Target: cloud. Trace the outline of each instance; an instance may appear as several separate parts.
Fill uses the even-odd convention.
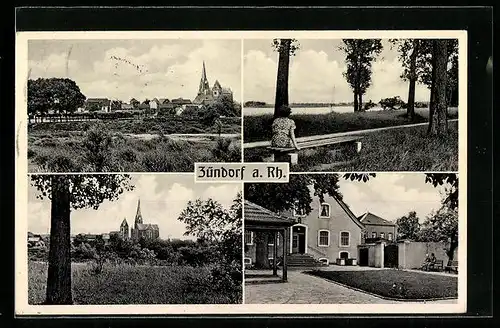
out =
[[[66,72],[66,65],[67,53],[51,54],[37,61],[31,60],[29,64],[32,78],[41,77],[68,77],[74,80],[87,97],[107,97],[113,99],[119,99],[127,102],[133,97],[140,100],[158,98],[175,98],[180,97],[192,99],[196,96],[201,75],[203,61],[205,61],[209,81],[212,86],[217,78],[223,87],[231,88],[235,100],[239,101],[241,97],[241,42],[237,40],[207,40],[199,41],[197,47],[192,47],[194,41],[187,42],[158,40],[157,44],[148,47],[137,42],[137,46],[115,47],[100,51],[95,51],[98,46],[96,41],[94,50],[91,43],[85,47],[74,48],[71,56],[80,60],[69,60],[69,73]],[[76,53],[85,51],[97,52],[98,56],[85,66],[83,61],[87,60],[84,53]]]
[[[411,211],[415,211],[422,222],[433,210],[437,210],[441,205],[441,197],[439,189],[425,183],[425,178],[423,174],[414,174],[419,176],[411,179],[407,179],[406,174],[388,174],[378,173],[376,177],[370,179],[367,183],[362,182],[341,180],[339,183],[340,191],[344,197],[344,201],[348,204],[355,215],[359,216],[368,211],[385,219],[393,221],[402,216],[407,214]]]
[[[290,59],[289,84],[289,94],[290,102],[350,102],[353,98],[353,93],[342,74],[346,69],[345,61],[330,58],[324,50],[301,49]],[[244,100],[264,101],[270,103],[274,103],[278,55],[274,53],[266,53],[260,50],[247,49],[244,58]],[[403,100],[407,100],[408,88],[408,83],[399,79],[403,68],[396,57],[390,60],[380,59],[373,63],[372,85],[368,90],[364,98],[371,99],[376,102],[383,98],[399,95]],[[429,92],[426,87],[417,84],[416,91],[416,101],[427,101],[429,97]]]

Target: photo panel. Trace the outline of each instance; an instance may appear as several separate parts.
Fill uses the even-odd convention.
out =
[[[244,160],[248,162],[290,162],[292,172],[375,171],[458,171],[459,155],[458,119],[466,120],[466,104],[466,61],[464,33],[418,33],[412,32],[393,34],[387,31],[352,33],[346,31],[312,35],[293,33],[258,38],[244,39],[244,97],[243,101],[244,133]]]
[[[22,119],[28,130],[27,151],[28,169],[29,173],[66,172],[193,172],[195,162],[241,162],[241,40],[214,38],[179,38],[174,34],[152,39],[148,33],[143,33],[144,38],[136,38],[132,32],[124,37],[113,37],[113,32],[104,32],[91,39],[84,33],[70,35],[57,31],[46,38],[32,38],[28,36],[19,41],[19,51],[27,57],[20,67],[19,76],[28,76],[21,83],[27,86],[26,98],[18,105],[24,108]]]
[[[337,309],[362,310],[355,304],[363,304],[363,314],[378,311],[396,313],[429,311],[429,313],[458,312],[465,310],[466,290],[466,219],[459,192],[459,181],[457,173],[334,173],[292,174],[288,184],[268,183],[244,183],[244,259],[245,303],[248,308],[258,310],[264,303],[266,308],[281,309],[292,303],[297,311],[307,308],[313,313],[335,303]],[[310,303],[316,306],[311,310]]]
[[[34,174],[27,177],[27,205],[25,209],[25,220],[18,220],[16,230],[16,314],[26,314],[149,313],[153,311],[166,314],[196,311],[196,306],[216,307],[242,303],[242,184],[209,183],[195,184],[193,174]]]

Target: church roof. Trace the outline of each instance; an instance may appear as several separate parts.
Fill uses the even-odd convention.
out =
[[[395,223],[388,221],[373,214],[369,212],[366,213],[359,217],[359,221],[365,225],[376,225],[391,226],[395,226]]]
[[[218,80],[216,80],[214,84],[213,88],[217,88],[221,89],[221,86]]]
[[[232,90],[229,88],[222,88],[222,93],[225,94],[232,94]]]
[[[137,224],[136,226],[138,230],[159,230],[159,228],[157,224]]]
[[[124,218],[121,224],[121,226],[127,225],[128,227],[128,224],[125,218]]]

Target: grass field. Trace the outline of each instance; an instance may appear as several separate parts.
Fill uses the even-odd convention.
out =
[[[72,287],[74,304],[222,304],[235,303],[230,300],[237,298],[241,304],[241,292],[236,295],[230,295],[226,290],[214,290],[209,267],[169,266],[129,266],[125,265],[113,266],[105,266],[103,272],[97,275],[92,273],[89,266],[83,263],[72,263]],[[47,272],[47,264],[40,262],[29,262],[28,273],[28,296],[29,304],[42,304],[45,299]]]
[[[310,271],[306,273],[321,277],[372,293],[391,298],[402,298],[410,300],[423,299],[431,299],[454,298],[458,297],[458,284],[457,277],[453,277],[440,275],[434,275],[415,272],[385,269],[387,270],[353,271]]]
[[[165,134],[178,133],[217,133],[216,126],[207,126],[197,119],[191,119],[174,116],[172,117],[142,118],[130,119],[124,119],[102,120],[98,121],[105,126],[106,131],[115,132],[136,134],[149,133],[156,134],[161,133]],[[44,131],[86,131],[95,122],[78,121],[80,122],[43,122],[30,125],[29,130],[29,134]],[[227,117],[221,118],[222,126],[221,133],[241,133],[241,117]]]
[[[290,116],[295,122],[296,126],[295,137],[303,137],[317,135],[360,130],[417,123],[428,122],[428,118],[429,114],[427,109],[416,109],[416,117],[414,122],[409,122],[404,111],[373,111],[345,113],[311,114],[299,114]],[[273,119],[272,115],[261,115],[257,116],[244,116],[244,129],[243,134],[245,143],[252,142],[270,140],[272,136],[271,127]],[[448,113],[450,118],[458,118],[458,112],[456,108],[449,108]]]
[[[180,140],[168,137],[168,135],[153,135],[147,139],[138,138],[133,135],[125,135],[119,132],[111,132],[114,138],[106,155],[106,171],[117,172],[193,172],[195,162],[236,162],[241,160],[241,149],[240,138],[222,138],[210,136],[204,137],[199,140],[194,139]],[[56,171],[75,172],[89,172],[94,171],[88,158],[88,152],[83,145],[84,131],[58,131],[38,130],[28,134],[28,168],[31,173]]]
[[[297,172],[334,170],[343,171],[458,171],[458,122],[449,122],[449,135],[445,137],[432,137],[427,135],[427,126],[411,127],[368,133],[363,136],[361,152],[353,157],[353,161],[343,164],[333,165],[334,160],[324,146],[313,152],[299,151],[299,162],[290,169]],[[266,161],[272,153],[264,148],[253,148],[244,150],[245,161],[254,162]]]

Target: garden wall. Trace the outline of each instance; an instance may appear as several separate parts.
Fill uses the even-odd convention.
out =
[[[437,260],[443,260],[443,265],[446,265],[448,261],[448,258],[446,254],[446,243],[442,242],[423,242],[403,241],[398,243],[398,253],[399,267],[403,269],[416,269],[421,267],[425,260],[427,254],[435,253]],[[454,254],[454,258],[457,259],[457,249]]]

